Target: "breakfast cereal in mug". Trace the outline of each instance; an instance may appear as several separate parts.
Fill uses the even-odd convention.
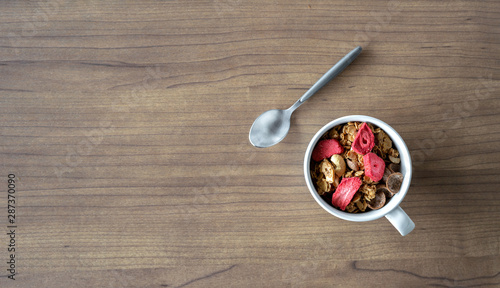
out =
[[[357,213],[380,209],[398,192],[404,177],[400,172],[400,160],[398,150],[394,148],[391,138],[380,128],[376,127],[370,123],[362,122],[348,122],[348,123],[335,126],[322,136],[320,140],[313,149],[311,160],[311,175],[317,192],[325,201],[338,209],[351,213]]]

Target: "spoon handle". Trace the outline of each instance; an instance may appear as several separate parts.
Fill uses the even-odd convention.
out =
[[[339,74],[361,53],[362,49],[360,46],[358,46],[346,55],[329,70],[301,97],[297,103],[299,105],[303,103],[335,77]]]

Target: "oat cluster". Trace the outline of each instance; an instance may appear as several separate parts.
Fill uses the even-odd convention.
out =
[[[348,123],[336,126],[322,136],[320,140],[335,139],[345,148],[343,152],[317,162],[312,160],[311,167],[311,175],[317,191],[330,204],[332,195],[343,178],[358,177],[362,182],[362,184],[345,209],[346,212],[355,213],[376,209],[383,207],[388,199],[398,192],[403,178],[399,166],[400,160],[398,151],[393,146],[392,140],[381,128],[375,127],[370,123],[367,123],[375,137],[375,145],[371,151],[383,159],[386,164],[383,179],[377,182],[373,182],[365,173],[365,169],[363,161],[363,155],[357,153],[350,148],[362,123],[362,122],[348,122]]]

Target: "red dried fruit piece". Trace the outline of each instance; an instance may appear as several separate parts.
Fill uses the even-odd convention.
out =
[[[377,182],[381,180],[383,178],[385,169],[385,164],[384,160],[374,153],[369,153],[365,155],[364,154],[363,159],[365,170],[365,175],[369,177],[372,181]]]
[[[354,195],[358,190],[363,182],[359,178],[355,177],[350,178],[343,178],[341,182],[337,188],[332,196],[332,202],[333,206],[337,207],[344,211],[346,207],[351,201]]]
[[[312,159],[317,162],[318,162],[326,158],[328,158],[335,154],[339,154],[343,152],[343,147],[337,140],[333,139],[327,139],[319,142],[314,149],[312,153]]]
[[[357,133],[353,143],[352,144],[352,150],[359,154],[364,155],[371,151],[375,144],[374,141],[374,136],[369,126],[365,123],[363,123],[359,129]]]

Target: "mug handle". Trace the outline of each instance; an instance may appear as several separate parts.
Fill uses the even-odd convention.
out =
[[[411,232],[415,227],[414,223],[399,205],[397,207],[387,214],[385,216],[390,222],[399,232],[402,236],[404,236]]]

